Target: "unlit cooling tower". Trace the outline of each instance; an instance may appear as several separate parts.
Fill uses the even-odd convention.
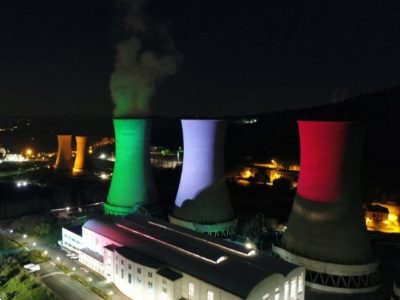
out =
[[[156,201],[156,192],[151,169],[149,153],[150,149],[149,141],[150,133],[150,124],[148,120],[144,119],[114,119],[116,156],[111,184],[106,203],[104,205],[105,213],[113,215],[125,215],[135,212],[140,208],[153,203]]]
[[[178,191],[175,202],[175,206],[170,217],[170,222],[176,224],[198,231],[219,236],[227,236],[231,234],[235,227],[236,223],[227,190],[225,178],[224,159],[224,155],[225,123],[219,120],[183,120],[182,122],[184,145],[184,150],[183,167]]]
[[[57,136],[58,142],[58,152],[56,160],[55,166],[54,166],[56,170],[69,171],[72,169],[72,159],[71,142],[72,136],[70,135],[59,135]]]
[[[304,267],[307,271],[306,281],[308,286],[329,292],[346,293],[364,293],[376,290],[379,286],[379,277],[377,273],[378,263],[374,257],[366,230],[360,192],[360,171],[362,148],[364,133],[361,124],[350,122],[338,122],[298,121],[301,149],[300,173],[297,192],[286,230],[282,237],[281,244],[273,247],[275,253],[285,260]]]
[[[73,172],[74,174],[78,174],[83,172],[85,168],[85,164],[86,148],[87,137],[85,136],[76,136],[76,154],[73,168]]]

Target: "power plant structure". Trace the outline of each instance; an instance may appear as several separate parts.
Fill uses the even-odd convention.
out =
[[[87,141],[87,137],[85,136],[76,136],[76,154],[73,169],[73,174],[80,174],[84,172],[85,168],[86,145]]]
[[[55,165],[54,166],[55,170],[64,171],[70,171],[72,168],[72,152],[71,148],[72,136],[70,135],[57,135],[58,145],[58,151]]]
[[[150,121],[146,119],[114,119],[116,156],[110,189],[104,207],[105,213],[111,215],[127,215],[154,204],[157,200],[157,195],[156,191],[150,163]]]
[[[170,222],[193,230],[216,236],[226,237],[232,234],[236,226],[237,220],[234,216],[227,189],[225,177],[224,148],[226,124],[220,120],[182,120],[184,148],[183,168],[174,207],[169,217]]]
[[[311,288],[327,292],[349,294],[373,292],[380,287],[380,279],[377,271],[378,263],[373,253],[366,230],[361,200],[360,181],[360,169],[364,132],[362,124],[353,122],[298,121],[301,153],[300,170],[297,192],[287,226],[280,243],[273,246],[273,251],[284,260],[301,266],[306,269],[306,285]]]

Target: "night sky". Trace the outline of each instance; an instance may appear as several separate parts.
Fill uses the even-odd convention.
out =
[[[196,115],[205,116],[258,113],[284,109],[297,108],[338,101],[355,94],[384,89],[400,83],[400,1],[367,0],[334,1],[236,0],[150,0],[146,10],[148,16],[166,23],[181,59],[178,71],[160,84],[153,99],[153,114],[168,116]],[[19,115],[112,114],[109,81],[115,59],[115,46],[121,37],[121,15],[111,0],[1,0],[0,5],[0,115]]]

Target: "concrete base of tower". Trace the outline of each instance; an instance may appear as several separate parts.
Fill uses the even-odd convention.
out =
[[[134,208],[132,207],[127,207],[119,206],[107,203],[106,201],[104,204],[104,213],[107,215],[124,216],[130,214],[134,212]]]
[[[218,223],[210,224],[205,224],[197,223],[179,219],[169,214],[169,219],[170,223],[178,225],[195,231],[207,234],[213,236],[225,238],[229,237],[234,234],[237,223],[237,218],[227,221]]]
[[[272,245],[272,249],[275,254],[283,260],[304,267],[306,270],[306,286],[316,290],[330,293],[349,294],[355,294],[370,293],[375,291],[380,288],[381,282],[378,270],[379,261],[377,261],[370,263],[353,265],[332,263],[315,260],[294,254],[276,245]]]
[[[77,168],[73,168],[72,173],[74,174],[72,175],[76,175],[83,174],[84,173],[84,169]]]

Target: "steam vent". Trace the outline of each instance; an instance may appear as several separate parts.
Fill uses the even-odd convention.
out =
[[[85,161],[86,149],[87,137],[85,136],[76,136],[76,154],[73,169],[73,173],[75,174],[79,174],[83,172],[85,168]]]
[[[372,292],[380,287],[380,281],[377,271],[378,264],[373,254],[365,226],[360,191],[360,171],[362,148],[364,137],[364,132],[361,124],[352,122],[336,122],[298,121],[301,152],[301,166],[297,192],[287,226],[280,245],[273,245],[274,252],[286,261],[302,266],[306,269],[306,286],[327,292],[352,294]]]
[[[57,135],[58,143],[58,152],[55,165],[54,167],[56,170],[65,171],[71,171],[72,167],[72,157],[71,144],[72,136],[70,135]]]
[[[224,141],[226,124],[219,120],[182,120],[183,135],[184,143],[184,152],[183,167],[178,192],[176,197],[174,209],[169,217],[170,222],[181,226],[212,235],[225,237],[231,235],[235,229],[236,223],[227,190],[225,178],[224,159]]]
[[[145,206],[156,202],[156,191],[151,170],[149,153],[150,121],[145,119],[114,119],[116,156],[111,184],[106,203],[104,205],[105,213],[113,215],[126,215],[132,213]]]

